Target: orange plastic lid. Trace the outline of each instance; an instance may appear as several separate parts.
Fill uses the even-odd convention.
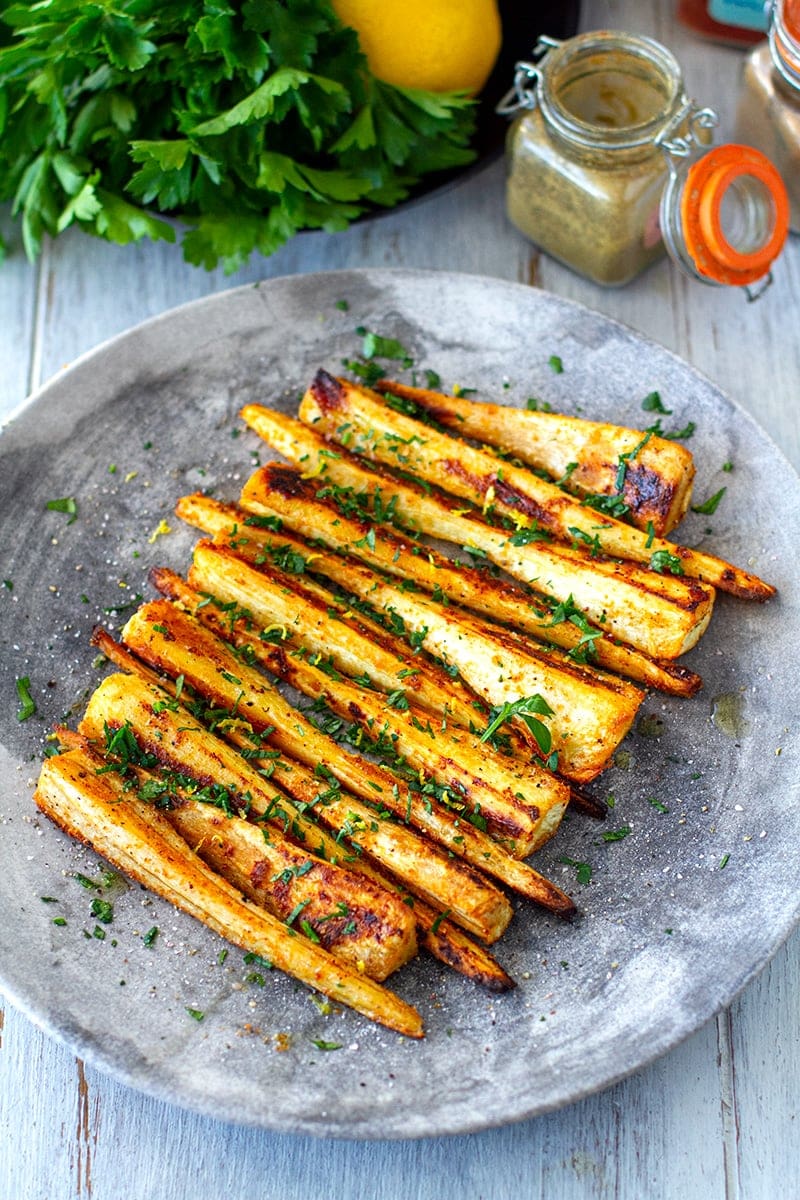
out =
[[[681,198],[681,222],[685,247],[700,274],[720,284],[747,286],[765,276],[782,249],[787,237],[789,225],[789,201],[785,185],[775,166],[759,151],[743,145],[727,144],[715,148],[701,157],[688,171]],[[763,241],[744,250],[738,248],[729,241],[723,227],[722,206],[729,189],[738,183],[746,189],[748,180],[752,182],[743,205],[751,214],[755,203],[763,214]]]
[[[789,35],[796,41],[800,43],[800,0],[783,0],[780,10],[784,26]]]
[[[766,156],[749,146],[727,144],[712,149],[689,168],[680,202],[681,227],[687,252],[700,274],[718,283],[746,285],[762,279],[780,253],[789,231],[789,198],[781,176]],[[763,240],[758,244],[741,251],[728,240],[722,221],[722,204],[730,187],[736,184],[746,185],[748,180],[756,182],[742,203],[752,216],[754,200],[763,216]]]

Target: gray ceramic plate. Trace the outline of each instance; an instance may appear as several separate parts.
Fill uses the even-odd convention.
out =
[[[0,978],[11,1001],[89,1060],[137,1088],[219,1117],[281,1130],[360,1137],[420,1136],[472,1130],[543,1112],[604,1087],[671,1048],[731,1000],[777,949],[798,917],[797,848],[800,843],[796,554],[800,485],[785,460],[748,416],[687,365],[624,327],[539,291],[490,279],[442,274],[366,271],[285,278],[215,296],[162,316],[98,349],[50,382],[0,436],[0,497],[4,554],[2,599],[0,923]],[[220,962],[223,941],[136,887],[118,894],[104,941],[93,935],[92,897],[70,873],[98,877],[98,861],[36,815],[30,797],[46,731],[66,712],[75,716],[100,673],[87,639],[96,620],[119,627],[156,561],[185,569],[194,537],[183,527],[150,541],[181,493],[203,486],[231,499],[263,450],[252,435],[238,430],[236,410],[256,400],[290,410],[316,367],[334,368],[359,349],[358,325],[401,339],[419,367],[437,370],[445,384],[478,387],[481,396],[523,405],[530,395],[586,416],[644,425],[641,398],[656,389],[671,412],[667,428],[694,421],[699,498],[728,487],[715,516],[688,518],[682,537],[755,570],[780,588],[778,599],[762,607],[720,597],[711,629],[689,661],[705,678],[705,689],[691,702],[648,697],[642,710],[660,719],[660,737],[629,736],[630,769],[611,769],[595,789],[616,802],[606,827],[574,815],[536,862],[574,894],[584,916],[570,927],[522,904],[497,954],[520,984],[514,993],[495,1000],[424,958],[403,970],[394,986],[421,1008],[429,1032],[424,1043],[404,1042],[348,1012],[322,1013],[307,991],[274,972],[259,986],[235,948]],[[27,722],[16,720],[15,677],[28,675],[38,710]],[[76,499],[77,519],[47,508],[48,500]],[[591,866],[591,882],[581,884],[564,858]],[[626,838],[604,841],[601,832],[628,826]],[[318,1039],[342,1044],[335,1053],[315,1048]],[[161,932],[150,948],[141,939],[155,925]],[[561,375],[547,365],[554,353],[564,361]],[[275,1034],[289,1034],[289,1048],[279,1052]],[[199,1024],[186,1008],[206,1013]]]

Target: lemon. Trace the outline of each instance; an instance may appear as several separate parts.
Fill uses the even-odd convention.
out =
[[[501,44],[501,24],[496,0],[332,0],[333,7],[342,22],[356,30],[371,71],[376,77],[396,86],[435,91],[464,91],[473,96],[482,89],[496,60]]]

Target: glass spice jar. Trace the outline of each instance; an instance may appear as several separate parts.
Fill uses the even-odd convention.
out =
[[[752,284],[769,282],[771,266],[786,237],[788,204],[779,173],[756,150],[725,146],[698,157],[698,151],[708,144],[717,115],[687,100],[679,63],[666,48],[651,39],[618,32],[594,31],[560,42],[543,36],[533,53],[537,61],[517,63],[514,86],[498,109],[516,117],[508,133],[506,202],[509,219],[519,230],[548,253],[587,278],[606,286],[624,285],[668,251],[692,277],[713,284],[741,284],[753,296]]]
[[[745,61],[737,117],[737,136],[739,140],[764,152],[778,167],[787,186],[790,200],[790,228],[800,234],[800,0],[779,0],[773,7],[768,39],[749,53]]]

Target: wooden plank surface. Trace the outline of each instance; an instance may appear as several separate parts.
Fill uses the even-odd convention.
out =
[[[556,1200],[671,1200],[756,1200],[800,1194],[797,1136],[800,1065],[800,938],[797,934],[730,1009],[665,1058],[608,1091],[558,1113],[478,1135],[413,1143],[319,1142],[219,1124],[133,1092],[86,1066],[10,1007],[5,1008],[0,1054],[0,1199],[53,1200],[76,1195],[87,1200],[183,1200],[271,1196],[294,1200],[434,1200],[497,1200],[520,1196]],[[287,273],[352,266],[412,266],[467,271],[527,282],[588,304],[633,326],[673,349],[705,372],[755,415],[794,462],[800,465],[800,419],[796,397],[800,368],[800,239],[795,238],[780,263],[772,290],[759,304],[685,281],[666,262],[627,288],[611,292],[592,286],[541,255],[509,226],[503,212],[503,167],[500,163],[455,189],[410,209],[335,235],[305,234],[268,261],[256,261],[231,279],[185,267],[175,249],[159,245],[121,249],[70,234],[51,246],[36,269],[25,264],[15,243],[0,276],[0,415],[9,412],[31,387],[98,342],[175,304],[236,284]],[[584,4],[583,27],[626,28],[665,40],[683,62],[691,94],[720,108],[723,133],[729,133],[741,56],[724,48],[702,45],[676,26],[668,1],[592,0]]]

